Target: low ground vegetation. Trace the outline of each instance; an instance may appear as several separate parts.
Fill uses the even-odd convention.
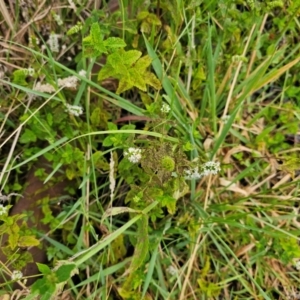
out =
[[[171,299],[300,299],[299,141],[300,96],[299,77],[299,29],[300,1],[185,0],[135,1],[0,1],[1,12],[0,133],[0,230],[1,250],[0,254],[1,296],[13,299]]]

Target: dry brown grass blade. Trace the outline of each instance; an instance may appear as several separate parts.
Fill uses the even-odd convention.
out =
[[[278,69],[273,70],[271,71],[260,80],[254,87],[250,94],[251,94],[265,86],[270,83],[276,80],[287,71],[290,69],[300,61],[300,56],[289,63]]]
[[[0,0],[0,10],[3,17],[5,21],[11,30],[12,31],[14,31],[14,25],[10,15],[3,0]]]

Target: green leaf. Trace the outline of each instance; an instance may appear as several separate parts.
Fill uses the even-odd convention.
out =
[[[67,168],[65,172],[67,178],[70,180],[74,179],[76,177],[76,173],[74,169],[72,168]]]
[[[152,59],[147,55],[144,56],[137,61],[135,65],[135,70],[136,68],[139,72],[144,73],[147,68],[151,65]]]
[[[14,250],[18,245],[19,235],[18,233],[11,233],[9,236],[8,240],[10,248],[12,249],[10,250]]]
[[[99,56],[104,53],[106,54],[107,53],[107,49],[104,44],[103,39],[101,32],[100,27],[98,23],[92,23],[90,31],[90,35],[86,37],[83,39],[84,53],[85,56],[90,56],[92,57]]]
[[[137,16],[137,20],[139,20],[140,21],[145,19],[149,16],[149,12],[147,11],[141,11]]]
[[[72,272],[76,267],[76,265],[74,264],[67,264],[59,267],[59,268],[55,273],[57,277],[58,281],[58,283],[64,282],[68,280],[68,279],[72,277]]]
[[[34,132],[29,129],[25,129],[25,130],[21,136],[19,140],[20,143],[25,144],[32,142],[36,142],[37,141],[37,137]]]
[[[112,69],[116,69],[121,65],[123,65],[124,60],[121,54],[121,51],[117,51],[111,54],[107,57],[107,64],[109,64],[114,68]]]
[[[101,53],[107,53],[107,50],[104,44],[103,39],[101,32],[100,27],[98,23],[94,23],[91,25],[90,34],[92,42],[93,45],[95,49]]]
[[[137,50],[130,50],[123,53],[122,57],[123,63],[129,66],[133,65],[134,63],[138,61],[142,54],[143,53]]]
[[[26,81],[26,79],[27,75],[25,70],[23,69],[19,69],[21,70],[15,70],[13,73],[13,83],[15,83],[22,86],[26,86],[28,85]]]
[[[97,151],[93,153],[92,156],[95,167],[98,168],[102,170],[108,170],[110,169],[109,164],[106,160],[104,156],[103,157],[103,152],[99,151]]]
[[[96,107],[92,112],[90,118],[91,124],[97,126],[99,126],[101,122],[101,109],[100,107]]]
[[[101,81],[105,79],[110,77],[114,77],[115,73],[115,69],[112,65],[107,63],[108,64],[104,65],[98,74],[98,81]]]
[[[113,145],[115,140],[114,137],[115,136],[108,136],[103,140],[102,145],[105,147],[109,147]]]
[[[108,124],[108,129],[111,130],[118,130],[118,126],[114,123],[110,122]]]
[[[38,293],[41,297],[40,299],[47,300],[51,299],[52,295],[54,294],[56,285],[51,281],[48,280],[48,278],[41,278],[43,279],[38,279],[31,287],[31,292],[33,293],[37,291]]]
[[[124,274],[129,274],[122,288],[123,289],[128,291],[132,289],[131,288],[132,279],[134,275],[136,270],[137,270],[143,265],[144,261],[145,260],[148,253],[149,246],[148,227],[148,216],[144,215],[143,215],[139,221],[137,223],[138,227],[137,236],[137,241],[131,263],[128,270]]]
[[[42,274],[50,274],[52,272],[50,268],[46,265],[44,264],[36,263],[39,270]]]
[[[26,247],[37,246],[40,244],[39,240],[37,239],[33,236],[22,236],[19,238],[18,245],[18,246],[22,248],[22,247]]]
[[[160,90],[162,87],[161,83],[157,77],[152,73],[150,72],[146,72],[144,75],[145,83],[153,87],[158,90]]]
[[[140,74],[137,69],[133,69],[133,68],[129,70],[130,76],[130,83],[134,86],[135,86],[140,89],[140,90],[145,91],[147,90],[145,81],[143,77]]]
[[[111,37],[107,39],[104,42],[104,46],[108,48],[121,48],[126,47],[126,44],[123,39],[115,37]]]
[[[128,90],[134,86],[133,84],[129,82],[127,78],[123,78],[119,81],[118,90],[117,88],[116,94],[119,94],[127,90]]]
[[[169,214],[173,215],[176,211],[176,199],[168,195],[164,195],[158,199],[161,203],[163,207],[167,207]]]

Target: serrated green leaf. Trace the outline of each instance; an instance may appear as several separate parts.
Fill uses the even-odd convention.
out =
[[[153,87],[158,90],[160,90],[162,88],[161,83],[159,80],[153,73],[149,72],[145,72],[144,77],[146,85],[147,84]]]
[[[137,20],[141,21],[142,20],[143,20],[148,17],[149,13],[148,11],[141,11],[137,16]]]
[[[138,61],[142,54],[143,53],[137,50],[129,50],[122,54],[122,59],[124,64],[128,66],[131,66]]]
[[[109,37],[111,38],[107,38],[104,42],[104,46],[108,48],[121,48],[126,47],[126,44],[123,39],[115,37]]]
[[[24,133],[21,136],[19,140],[20,143],[26,144],[32,142],[36,142],[37,138],[37,137],[34,132],[29,129],[25,129]]]
[[[167,207],[167,209],[169,213],[169,214],[173,215],[176,211],[176,199],[175,199],[172,197],[167,195],[163,195],[165,196],[162,196],[160,200],[163,207]]]
[[[116,92],[116,94],[119,94],[133,87],[133,84],[129,83],[127,78],[122,78],[119,82],[118,88]]]
[[[113,69],[113,70],[110,75],[112,77],[114,77],[118,79],[124,76],[128,76],[128,68],[125,64],[125,61],[122,55],[122,50],[115,52],[107,57],[107,63],[109,66],[110,64]]]
[[[17,247],[19,238],[19,234],[17,233],[13,233],[9,235],[8,242],[11,249],[12,250],[13,250]]]
[[[83,46],[85,47],[84,51],[84,55],[89,56],[99,56],[103,53],[107,53],[107,50],[105,46],[103,40],[103,36],[102,38],[100,27],[98,23],[93,23],[91,26],[90,32],[89,36],[84,38],[83,41]]]
[[[100,27],[98,23],[93,23],[91,26],[90,30],[90,34],[91,38],[93,44],[95,45],[99,43],[100,40],[102,44],[103,43],[102,38]]]
[[[22,236],[19,238],[18,245],[20,247],[25,247],[38,246],[40,243],[38,239],[37,239],[33,236]]]
[[[147,55],[146,55],[141,58],[135,63],[135,68],[140,71],[138,72],[144,73],[148,66],[149,67],[151,65],[152,59]]]
[[[115,73],[115,69],[113,68],[111,64],[108,64],[104,65],[98,74],[98,81],[101,81],[107,78],[112,77],[113,77]]]
[[[133,68],[129,70],[130,76],[130,83],[137,87],[138,88],[143,91],[145,91],[147,90],[145,81],[144,79],[138,71],[134,68]]]

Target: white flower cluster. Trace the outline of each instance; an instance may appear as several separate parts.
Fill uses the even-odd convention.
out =
[[[221,118],[221,119],[224,123],[225,125],[227,123],[230,118],[230,115],[226,115]]]
[[[78,117],[79,116],[83,114],[83,108],[81,106],[75,105],[66,104],[66,111],[70,114]]]
[[[58,42],[59,35],[54,33],[51,33],[47,42],[49,45],[51,51],[54,52],[59,52],[59,40]]]
[[[28,76],[34,76],[35,72],[36,71],[32,68],[26,68],[28,69],[23,69],[25,74]]]
[[[5,215],[9,212],[8,211],[7,207],[6,207],[1,204],[0,205],[0,216]]]
[[[80,79],[77,77],[73,75],[74,76],[69,76],[65,78],[61,79],[58,79],[57,84],[59,87],[76,88],[77,84]],[[36,82],[38,83],[34,86],[33,90],[41,92],[50,93],[50,94],[55,92],[55,87],[48,83],[44,84],[39,83],[41,82]],[[86,72],[85,70],[81,70],[78,74],[83,77],[86,77]]]
[[[56,22],[59,26],[62,26],[63,24],[63,22],[60,16],[60,15],[57,14],[53,12],[53,17]]]
[[[171,109],[169,105],[165,103],[163,103],[161,107],[161,112],[164,113],[169,113],[169,112]]]
[[[131,147],[126,151],[125,150],[124,155],[129,161],[133,163],[137,163],[141,160],[142,156],[142,150],[139,148],[135,148]]]
[[[86,77],[87,73],[85,70],[82,70],[78,72],[79,75],[83,77]]]
[[[77,84],[79,79],[75,76],[70,76],[62,79],[58,79],[58,85],[59,87],[76,88]]]
[[[185,174],[185,179],[190,180],[195,179],[199,179],[203,176],[202,173],[199,173],[199,167],[193,167],[195,168],[187,169],[185,170],[186,176]]]
[[[177,269],[171,265],[165,270],[169,273],[169,274],[173,276],[177,274]]]
[[[21,271],[15,270],[12,272],[11,278],[13,281],[18,280],[19,280],[23,277],[23,273]]]
[[[201,171],[199,171],[199,167],[198,166],[190,169],[185,170],[186,176],[185,174],[185,179],[190,180],[195,179],[199,179],[203,177],[203,176],[207,176],[211,174],[214,175],[216,175],[221,170],[220,167],[220,163],[218,162],[209,161],[207,162],[201,166]]]
[[[32,47],[36,45],[36,46],[40,44],[40,42],[38,38],[34,37],[29,37],[28,41],[29,39],[29,46]]]
[[[219,174],[217,173],[221,171],[220,167],[220,163],[218,162],[209,161],[202,165],[202,168],[203,176],[206,176],[211,174],[214,175]]]
[[[35,91],[43,92],[48,93],[53,93],[55,92],[55,88],[51,85],[47,83],[45,84],[41,84],[41,82],[37,82],[33,89]]]

